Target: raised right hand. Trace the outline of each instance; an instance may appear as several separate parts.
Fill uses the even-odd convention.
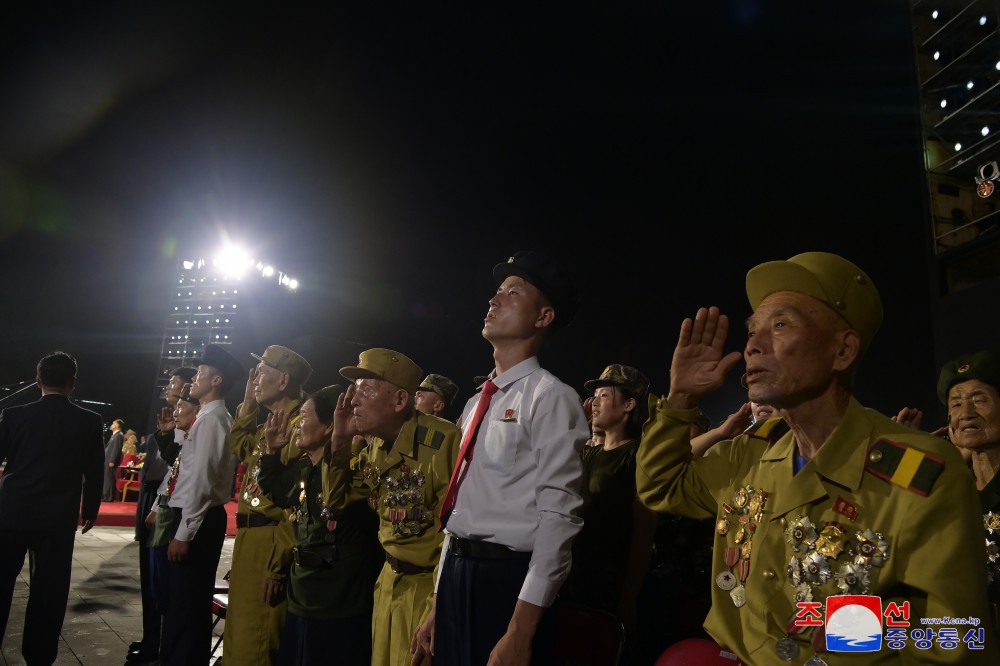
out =
[[[168,433],[174,430],[176,426],[172,407],[163,407],[157,415],[157,429],[162,433]]]
[[[240,408],[240,416],[246,416],[257,410],[257,403],[254,392],[255,384],[255,380],[258,374],[257,367],[254,366],[250,368],[243,401]]]
[[[712,393],[722,385],[727,374],[743,358],[740,352],[723,353],[723,349],[727,337],[729,324],[728,317],[721,314],[716,306],[698,309],[694,319],[686,318],[682,323],[678,341],[673,354],[670,373],[670,390],[667,401],[671,408],[684,409],[696,407],[701,398]]]

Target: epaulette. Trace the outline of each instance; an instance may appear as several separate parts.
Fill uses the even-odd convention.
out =
[[[789,427],[785,421],[780,417],[771,418],[756,422],[746,429],[745,434],[755,438],[764,439],[772,443],[776,441],[789,431]]]
[[[417,425],[415,435],[417,443],[436,450],[440,449],[444,439],[444,434],[438,431],[430,429],[426,426],[422,425]]]
[[[901,443],[882,438],[876,441],[869,450],[865,470],[878,477],[923,496],[927,496],[944,468],[943,460]]]

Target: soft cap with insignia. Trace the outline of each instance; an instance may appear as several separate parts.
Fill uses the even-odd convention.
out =
[[[340,369],[340,374],[351,381],[367,378],[381,379],[390,382],[412,394],[416,391],[422,375],[422,369],[408,357],[401,353],[390,349],[380,348],[373,348],[360,353],[358,365],[345,367]]]
[[[978,380],[995,387],[1000,392],[1000,352],[987,350],[956,357],[944,365],[941,371],[937,386],[938,397],[942,404],[947,404],[948,393],[954,385],[971,380]]]
[[[822,252],[808,252],[794,256],[786,261],[772,261],[761,264],[751,269],[746,276],[746,289],[751,307],[755,310],[766,296],[779,291],[793,291],[811,296],[829,305],[860,334],[862,353],[867,350],[882,321],[883,309],[878,291],[868,275],[854,264],[838,255]]]

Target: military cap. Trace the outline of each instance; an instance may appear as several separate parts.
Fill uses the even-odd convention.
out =
[[[228,384],[235,381],[244,374],[243,366],[230,354],[219,345],[211,344],[206,347],[202,358],[192,360],[195,365],[206,365],[215,368],[222,376]]]
[[[612,364],[605,368],[598,379],[588,380],[583,385],[588,391],[592,391],[601,386],[609,385],[622,387],[628,390],[637,397],[642,397],[646,395],[649,385],[649,380],[638,370],[630,366],[619,364]]]
[[[961,355],[953,359],[944,365],[941,371],[937,386],[938,397],[943,404],[947,404],[948,393],[954,385],[971,380],[978,380],[995,387],[1000,391],[1000,352],[989,350],[985,350],[974,353]]]
[[[506,262],[495,265],[493,269],[493,276],[499,286],[508,276],[515,275],[523,278],[537,288],[552,305],[556,313],[552,329],[557,329],[569,323],[574,317],[579,307],[579,297],[577,288],[569,276],[555,260],[542,252],[531,250],[516,252]]]
[[[765,296],[778,291],[794,291],[814,297],[830,306],[860,334],[862,353],[867,350],[882,321],[883,309],[879,293],[868,275],[854,264],[838,255],[822,252],[808,252],[794,256],[786,261],[772,261],[761,264],[751,269],[746,275],[746,290],[751,306],[755,311]]]
[[[182,389],[181,394],[171,394],[176,398],[183,401],[188,402],[194,405],[199,405],[200,403],[198,399],[191,397],[190,393],[191,389],[191,383],[186,383]]]
[[[390,382],[412,394],[416,392],[422,373],[422,369],[408,357],[399,352],[384,348],[374,348],[361,352],[357,366],[341,367],[340,374],[351,381],[367,378],[381,379]]]
[[[197,372],[197,367],[190,367],[182,366],[173,369],[169,372],[169,376],[179,376],[184,383],[192,382]]]
[[[336,409],[338,399],[340,394],[344,392],[344,388],[338,384],[334,384],[320,389],[309,396],[313,400],[315,405],[317,401],[327,402],[332,416],[332,410]]]
[[[458,386],[451,380],[443,375],[431,373],[426,376],[416,390],[421,390],[434,392],[444,399],[446,405],[450,406],[453,402],[458,392]]]
[[[300,355],[288,348],[280,345],[269,345],[261,356],[251,353],[250,355],[256,359],[271,367],[288,374],[291,379],[301,387],[307,382],[313,370],[309,363]]]

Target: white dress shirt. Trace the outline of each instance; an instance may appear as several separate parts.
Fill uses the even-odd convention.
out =
[[[192,541],[208,509],[225,503],[230,500],[236,461],[228,446],[227,439],[233,420],[222,399],[202,404],[197,417],[188,434],[188,440],[183,447],[177,479],[167,506],[182,509],[182,519],[176,533],[176,538],[181,541]]]
[[[528,573],[519,594],[519,599],[543,607],[550,606],[570,569],[572,540],[582,526],[582,521],[576,514],[582,504],[579,488],[582,471],[580,452],[590,433],[580,398],[576,392],[540,366],[536,357],[531,357],[493,379],[498,388],[491,401],[476,438],[474,452],[447,526],[443,558],[451,535],[502,544],[514,550],[532,552]],[[461,420],[467,429],[479,399],[467,401]]]

